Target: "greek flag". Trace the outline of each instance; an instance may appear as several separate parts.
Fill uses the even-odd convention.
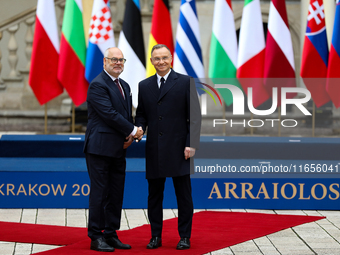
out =
[[[205,78],[203,63],[201,47],[199,25],[196,8],[195,0],[181,0],[180,13],[179,21],[177,27],[176,41],[174,58],[173,69],[177,72],[191,76],[194,78]]]

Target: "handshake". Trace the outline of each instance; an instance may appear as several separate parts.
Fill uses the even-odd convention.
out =
[[[136,142],[138,142],[142,139],[144,132],[142,128],[143,127],[139,127],[138,126],[137,131],[136,133],[133,137]]]
[[[133,136],[130,134],[127,138],[126,136],[126,141],[124,142],[123,149],[124,149],[128,148],[132,143],[134,139],[137,143],[138,142],[142,139],[144,132],[142,128],[143,127],[138,127],[137,130],[136,134]]]

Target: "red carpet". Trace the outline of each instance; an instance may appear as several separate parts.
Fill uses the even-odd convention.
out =
[[[193,222],[193,226],[190,250],[178,251],[175,248],[179,239],[177,228],[177,218],[164,221],[163,234],[163,246],[155,250],[147,250],[145,245],[149,242],[150,236],[150,225],[145,225],[129,230],[119,231],[119,237],[122,241],[131,245],[132,250],[116,250],[114,254],[159,254],[160,252],[164,255],[177,253],[186,254],[202,254],[217,250],[273,233],[291,227],[325,218],[326,217],[308,216],[284,215],[252,213],[220,212],[205,211],[194,214]],[[87,232],[86,228],[80,228],[18,223],[0,222],[0,241],[47,244],[56,245],[67,245],[53,250],[37,253],[36,254],[51,255],[88,254],[97,255],[100,253],[89,250],[90,244],[90,240],[87,236]]]

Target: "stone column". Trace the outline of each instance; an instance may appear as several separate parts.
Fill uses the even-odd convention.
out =
[[[10,34],[10,36],[8,44],[8,49],[9,53],[8,60],[10,67],[10,72],[7,79],[16,80],[20,79],[21,81],[21,77],[18,74],[17,70],[18,56],[17,51],[18,47],[17,40],[15,36],[15,35],[19,28],[19,24],[17,24],[7,29],[7,30]]]
[[[7,88],[6,87],[3,83],[3,80],[1,78],[1,73],[2,67],[1,60],[2,56],[1,49],[0,50],[0,90],[3,89]],[[0,42],[2,38],[2,32],[0,32]]]

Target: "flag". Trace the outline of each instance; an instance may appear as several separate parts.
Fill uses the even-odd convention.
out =
[[[295,76],[294,54],[286,9],[286,5],[284,0],[272,0],[270,4],[266,47],[265,56],[265,64],[264,71],[265,83],[264,85],[269,95],[272,95],[272,88],[274,87],[278,88],[278,105],[281,105],[281,97],[280,88],[285,87],[296,87]],[[292,98],[296,96],[296,93],[288,93],[286,98]]]
[[[339,74],[340,66],[340,1],[338,0],[336,2],[336,8],[334,24],[332,40],[329,56],[327,79],[327,85],[326,89],[335,107],[340,107],[340,72]]]
[[[265,41],[263,27],[260,4],[260,0],[245,0],[245,5],[243,9],[239,40],[239,45],[238,64],[237,75],[245,93],[248,94],[248,87],[252,87],[253,106],[256,107],[265,102],[270,97],[263,85],[264,68],[265,50]]]
[[[64,14],[61,37],[58,71],[58,78],[59,80],[67,91],[73,102],[77,106],[85,102],[87,95],[88,83],[85,77],[85,69],[86,47],[82,14],[82,0],[66,0]]]
[[[230,80],[236,81],[237,61],[237,42],[233,11],[232,7],[231,0],[215,0],[215,3],[213,21],[210,49],[209,72],[209,78],[211,78],[214,83],[220,79],[217,78],[235,78]],[[223,89],[218,89],[226,104],[229,106],[233,101],[232,95],[229,90]],[[239,86],[239,83],[234,84]]]
[[[133,105],[136,109],[138,102],[138,82],[146,78],[145,57],[145,52],[141,19],[141,15],[140,4],[139,0],[126,0],[126,4],[123,25],[122,31],[120,33],[118,48],[122,50],[124,56],[127,60],[124,67],[124,72],[119,76],[129,83],[131,88]]]
[[[311,95],[316,106],[319,107],[330,101],[330,98],[326,90],[326,81],[328,61],[328,47],[326,31],[324,8],[323,1],[321,0],[311,0],[308,9],[307,25],[303,49],[301,66],[301,70],[300,74],[307,88],[311,93]]]
[[[110,10],[109,5],[109,0],[94,0],[93,5],[89,31],[89,38],[87,51],[86,56],[85,72],[85,76],[89,84],[103,69],[103,62],[104,54],[105,50],[111,47],[115,47],[114,36]]]
[[[180,13],[179,21],[177,26],[176,41],[174,57],[173,69],[177,72],[188,75],[194,78],[204,78],[204,71],[202,55],[200,39],[200,35],[199,26],[196,8],[195,0],[181,0]]]
[[[146,76],[148,77],[156,73],[154,66],[150,63],[151,54],[151,50],[154,45],[159,44],[163,44],[167,46],[170,50],[173,55],[174,49],[172,31],[170,15],[169,6],[169,0],[155,0],[153,10],[151,30],[149,40],[149,45],[147,53]]]
[[[54,98],[63,93],[63,88],[57,78],[59,51],[59,42],[55,10],[54,1],[52,0],[38,0],[37,6],[35,30],[34,34],[33,45],[31,60],[31,64],[29,76],[29,83],[38,101],[42,105]]]

